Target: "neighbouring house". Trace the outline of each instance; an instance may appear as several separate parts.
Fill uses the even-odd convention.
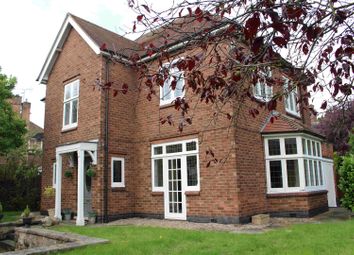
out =
[[[54,207],[56,217],[61,219],[63,208],[71,209],[76,215],[76,225],[84,225],[85,219],[91,211],[95,212],[100,220],[106,221],[130,217],[144,217],[186,220],[199,222],[240,223],[249,222],[252,215],[266,213],[276,216],[307,217],[326,211],[329,206],[336,206],[336,199],[331,146],[325,143],[325,138],[311,129],[310,113],[306,106],[297,105],[297,92],[293,90],[283,102],[279,102],[276,112],[261,111],[257,118],[240,118],[238,125],[230,127],[230,122],[226,119],[208,125],[211,107],[201,103],[194,110],[196,118],[191,126],[187,126],[182,133],[176,132],[176,126],[161,125],[160,117],[177,113],[170,103],[177,97],[188,96],[182,89],[184,81],[182,74],[177,82],[176,90],[171,91],[169,81],[166,81],[158,96],[148,101],[145,94],[136,89],[138,85],[138,76],[135,70],[124,64],[124,60],[130,52],[139,49],[139,42],[153,40],[154,36],[147,34],[135,42],[68,13],[40,73],[37,81],[47,85],[46,97],[42,191],[50,185],[56,188],[55,199],[42,197],[41,211]],[[107,90],[92,90],[97,79],[104,82],[113,81],[129,84],[129,92],[124,95],[120,93],[115,97]],[[210,159],[205,152],[210,149],[220,154],[229,154],[226,162],[205,167]],[[273,92],[260,83],[253,91],[255,98],[266,101]],[[119,52],[120,62],[112,63],[106,51]],[[272,70],[273,75],[284,75],[284,85],[291,82],[281,70]],[[95,176],[86,175],[87,170],[94,168]],[[187,55],[188,51],[181,53],[174,51],[182,57]],[[105,50],[100,50],[102,44],[106,44]]]

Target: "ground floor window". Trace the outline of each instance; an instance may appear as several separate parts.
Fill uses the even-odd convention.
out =
[[[285,192],[291,192],[317,190],[324,189],[324,176],[322,168],[322,163],[321,144],[318,138],[302,135],[293,136],[289,134],[282,137],[273,135],[265,136],[265,151],[267,178],[268,193]]]
[[[124,167],[124,158],[114,157],[112,157],[111,166],[111,179],[112,187],[125,187]]]
[[[181,180],[181,184],[185,185],[185,191],[200,191],[199,169],[198,142],[197,138],[192,140],[188,140],[170,143],[152,145],[152,191],[164,191],[166,187],[163,186],[175,179]],[[177,172],[182,176],[168,176],[174,174],[174,172],[168,170],[174,169],[173,162],[176,162],[181,165],[177,168],[182,170]]]

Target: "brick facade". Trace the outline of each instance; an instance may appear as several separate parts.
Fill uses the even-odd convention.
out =
[[[311,212],[324,210],[327,205],[326,193],[273,197],[267,195],[267,191],[263,140],[260,130],[270,112],[260,109],[260,115],[252,119],[248,113],[249,108],[255,104],[250,101],[228,106],[228,112],[237,111],[240,117],[236,126],[230,126],[229,120],[222,118],[216,122],[210,122],[213,106],[202,103],[189,113],[196,116],[193,120],[193,125],[186,127],[182,133],[177,132],[177,126],[162,125],[159,119],[170,114],[175,116],[179,113],[171,106],[159,106],[159,97],[153,97],[151,101],[146,100],[146,91],[138,89],[137,74],[131,69],[122,64],[107,63],[104,57],[95,54],[75,30],[71,29],[64,45],[50,73],[47,84],[44,145],[43,176],[42,189],[52,185],[52,166],[55,160],[55,148],[63,144],[94,140],[98,141],[98,160],[96,168],[96,176],[92,178],[92,209],[102,218],[104,211],[103,195],[104,191],[104,124],[105,96],[103,91],[93,90],[96,78],[105,81],[107,73],[110,81],[129,84],[129,92],[125,95],[119,93],[115,98],[110,90],[109,98],[108,131],[108,219],[133,216],[164,217],[164,192],[152,192],[151,145],[195,138],[199,140],[200,191],[186,193],[187,219],[193,221],[230,223],[245,222],[249,221],[250,216],[261,213],[296,213],[303,216],[309,216]],[[78,125],[74,130],[62,132],[64,84],[80,78]],[[74,167],[73,179],[63,178],[62,187],[62,208],[70,208],[76,212],[77,182],[77,171]],[[125,159],[125,188],[111,188],[111,157],[120,157]],[[205,152],[209,149],[215,151],[218,158],[226,158],[225,162],[205,167],[210,159]],[[43,198],[41,202],[42,211],[54,207],[54,199]],[[308,126],[310,118],[304,109],[303,118],[297,120]],[[278,106],[278,111],[285,113],[284,105],[281,101]],[[190,92],[187,96],[193,102],[197,101]]]

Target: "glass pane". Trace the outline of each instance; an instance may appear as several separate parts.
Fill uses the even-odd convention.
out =
[[[170,80],[169,78],[165,80],[164,85],[162,91],[162,98],[163,100],[167,100],[171,98],[170,85]]]
[[[306,147],[306,140],[302,138],[302,142],[303,154],[306,155],[307,154]]]
[[[311,155],[316,156],[317,156],[315,143],[316,142],[312,141],[312,144],[313,154]]]
[[[308,165],[308,161],[306,160],[304,160],[304,164],[305,178],[305,182],[306,186],[310,186],[309,173]]]
[[[297,154],[297,151],[296,138],[286,138],[285,141],[285,147],[286,153],[287,155],[292,154]]]
[[[161,159],[158,159],[154,160],[154,186],[157,187],[162,187],[163,185],[163,160]]]
[[[320,144],[318,141],[317,144],[317,156],[319,156],[320,158],[321,154]]]
[[[64,100],[66,100],[70,98],[71,98],[71,88],[70,83],[68,86],[67,84],[64,88]]]
[[[318,186],[319,186],[319,176],[318,172],[317,161],[313,161],[314,165],[315,180],[315,185]]]
[[[116,161],[113,161],[113,182],[122,182],[122,161],[118,160],[114,160]]]
[[[197,186],[198,184],[197,164],[197,156],[187,156],[187,185],[190,186]]]
[[[72,101],[72,117],[71,124],[76,123],[77,123],[78,113],[78,100],[76,99]]]
[[[161,146],[157,147],[154,147],[154,155],[159,155],[163,153],[163,147]]]
[[[286,161],[287,165],[287,171],[288,187],[299,187],[300,185],[299,179],[298,162],[297,160],[288,160]]]
[[[182,152],[182,144],[173,144],[175,145],[170,145],[166,146],[166,153],[175,153]]]
[[[321,187],[324,183],[323,184],[323,179],[322,166],[321,161],[318,162],[319,166],[319,170],[320,182]]]
[[[295,105],[293,92],[290,92],[289,95],[289,105],[290,111],[294,112],[295,110],[294,104]]]
[[[72,97],[74,97],[78,96],[79,92],[79,81],[75,81],[72,85]]]
[[[64,105],[64,125],[68,125],[70,122],[70,102],[66,103]]]
[[[270,161],[270,174],[271,184],[271,188],[281,188],[283,187],[282,176],[282,172],[281,161]]]
[[[189,151],[193,151],[197,149],[196,142],[194,141],[192,142],[186,143],[186,150]]]
[[[311,141],[309,140],[307,140],[307,151],[308,155],[312,155]]]
[[[314,186],[315,185],[314,178],[313,168],[313,164],[312,160],[309,160],[309,168],[310,174],[311,186]]]
[[[269,154],[270,156],[275,155],[280,155],[280,143],[279,139],[271,139],[269,140],[268,141],[268,146]]]
[[[183,95],[184,78],[182,73],[178,73],[177,75],[176,73],[176,78],[177,82],[175,91],[174,92],[175,98],[180,97]]]

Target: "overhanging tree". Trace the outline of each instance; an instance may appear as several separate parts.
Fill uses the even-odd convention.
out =
[[[0,156],[8,153],[12,150],[19,147],[23,144],[24,140],[24,136],[26,132],[25,122],[14,112],[9,101],[13,96],[11,91],[13,90],[17,81],[15,77],[9,77],[6,75],[1,73],[1,66],[0,69]]]
[[[175,90],[177,77],[173,76],[162,63],[170,62],[184,73],[185,85],[184,90],[190,90],[199,97],[201,101],[215,105],[214,109],[231,120],[237,119],[237,114],[222,111],[224,105],[237,101],[240,105],[248,99],[256,103],[257,107],[250,107],[249,112],[254,117],[259,114],[259,108],[265,108],[271,111],[277,108],[277,102],[297,87],[303,88],[298,101],[308,102],[311,92],[328,91],[333,99],[339,103],[345,102],[353,93],[353,52],[354,54],[353,28],[354,2],[344,0],[312,1],[302,0],[296,1],[248,0],[221,0],[173,1],[167,10],[155,10],[151,4],[134,0],[128,0],[130,7],[138,14],[133,26],[133,32],[149,33],[150,40],[140,40],[141,50],[130,56],[129,65],[137,69],[140,75],[141,85],[140,89],[145,89],[149,100],[157,94],[158,87],[163,86],[165,79],[172,79],[171,86]],[[269,77],[268,72],[273,69],[281,69],[292,79],[293,85],[287,90],[279,89],[268,103],[257,101],[250,91],[260,80],[270,86],[283,88],[283,79]],[[187,98],[177,98],[174,102],[175,106],[181,113],[178,126],[181,131],[184,125],[191,124],[193,118],[187,115],[191,107]],[[110,52],[115,60],[120,59],[120,52]],[[321,108],[326,110],[329,99],[323,99]],[[187,56],[182,59],[177,59],[179,53],[188,52]],[[174,123],[170,115],[161,122]],[[150,59],[156,60],[159,64],[158,69]],[[101,49],[105,50],[107,45],[102,45]]]

